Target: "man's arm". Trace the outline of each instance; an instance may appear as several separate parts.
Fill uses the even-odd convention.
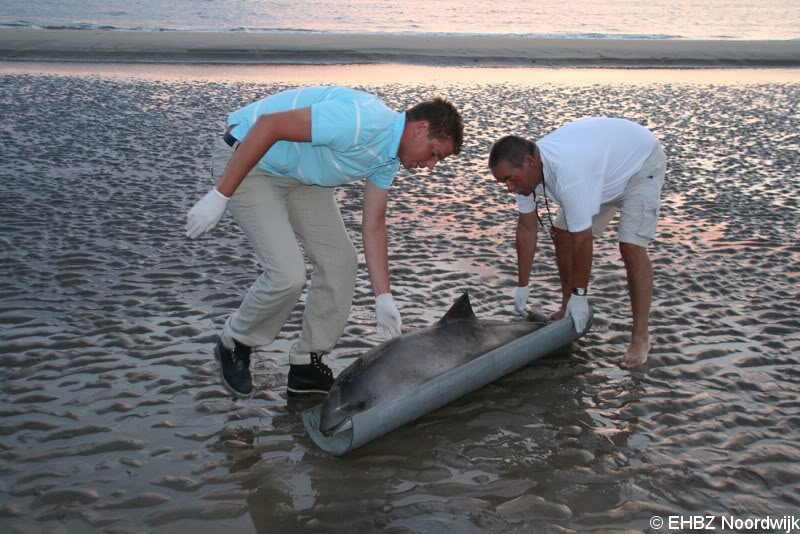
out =
[[[223,215],[229,200],[249,172],[271,147],[279,140],[306,142],[311,140],[311,107],[260,116],[232,155],[222,175],[215,186],[190,209],[187,215],[186,235],[191,238],[195,238],[213,228],[219,221]]]
[[[362,224],[362,236],[367,266],[376,300],[376,316],[378,333],[387,340],[402,334],[402,319],[392,296],[389,280],[388,253],[388,241],[386,225],[386,211],[388,195],[388,190],[381,189],[367,180],[365,191]]]
[[[225,170],[216,187],[219,192],[227,197],[231,197],[246,176],[273,145],[277,141],[311,142],[311,107],[294,110],[263,115],[258,118],[232,156]]]
[[[573,288],[588,288],[592,259],[592,230],[590,226],[587,230],[571,233],[572,271],[572,280]],[[591,314],[587,297],[584,293],[570,294],[565,313],[572,318],[576,332],[581,333],[585,332],[588,327]]]
[[[537,243],[538,229],[536,225],[537,219],[535,211],[528,213],[519,213],[518,221],[516,231],[515,243],[517,255],[518,273],[518,283],[513,295],[516,312],[523,316],[528,316],[527,303],[529,295],[529,290],[528,285]]]
[[[531,211],[530,213],[519,213],[515,240],[518,268],[518,287],[527,287],[529,283],[530,275],[537,246],[538,231],[536,213]]]
[[[391,291],[389,279],[388,256],[388,241],[386,223],[386,210],[388,198],[388,190],[379,188],[370,182],[366,180],[362,221],[362,236],[366,262],[374,294],[377,296]]]

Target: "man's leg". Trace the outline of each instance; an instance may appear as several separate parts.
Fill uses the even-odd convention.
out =
[[[227,319],[223,332],[223,338],[231,344],[232,338],[249,347],[267,345],[273,341],[297,301],[305,283],[304,260],[291,225],[285,199],[292,190],[301,186],[296,180],[268,175],[256,167],[250,171],[228,203],[228,209],[246,236],[264,270],[247,292],[240,307]],[[213,147],[211,167],[215,180],[221,176],[234,150],[219,138]]]
[[[660,197],[666,170],[666,158],[661,147],[657,145],[638,172],[632,177],[623,195],[619,228],[619,247],[625,265],[632,313],[631,342],[622,359],[621,367],[632,368],[646,363],[651,345],[649,338],[649,316],[652,300],[654,274],[646,248],[655,236],[661,201]]]
[[[272,176],[257,170],[260,175],[248,176],[239,187],[229,203],[229,209],[250,243],[264,270],[248,290],[240,306],[226,321],[224,334],[248,346],[262,346],[272,343],[299,299],[305,282],[305,264],[286,207],[286,198],[292,190],[302,187],[295,180]]]
[[[327,393],[333,380],[331,371],[322,361],[322,355],[331,351],[341,335],[347,322],[354,294],[358,262],[356,250],[349,237],[336,202],[333,188],[308,186],[294,192],[286,199],[292,225],[301,241],[313,268],[304,312],[301,335],[291,349],[288,390],[290,394]]]
[[[626,270],[633,320],[631,335],[631,342],[622,360],[622,366],[628,368],[640,366],[646,361],[650,350],[649,333],[649,316],[652,298],[653,282],[653,276],[652,265],[646,248],[630,243],[620,242],[619,246]]]
[[[305,281],[304,261],[288,217],[285,200],[289,191],[298,186],[297,181],[268,175],[257,168],[252,170],[238,188],[228,205],[229,210],[245,234],[254,250],[264,271],[248,290],[239,308],[228,317],[214,352],[220,366],[223,384],[235,395],[244,396],[251,394],[250,357],[253,347],[272,343],[298,299]],[[211,169],[216,175],[220,175],[233,150],[220,141],[215,146]]]

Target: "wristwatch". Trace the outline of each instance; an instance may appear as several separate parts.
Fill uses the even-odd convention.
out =
[[[586,296],[587,294],[587,289],[585,288],[573,288],[572,293],[573,295],[582,296]]]

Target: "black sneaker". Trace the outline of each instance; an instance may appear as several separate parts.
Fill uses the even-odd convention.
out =
[[[319,394],[327,394],[332,386],[334,380],[332,371],[327,365],[322,362],[322,355],[317,353],[311,353],[311,363],[304,365],[291,365],[288,375],[287,394],[292,395]]]
[[[230,392],[237,396],[247,396],[251,394],[252,390],[252,381],[249,369],[252,348],[240,343],[234,339],[235,348],[232,350],[225,347],[220,338],[214,350],[214,354],[220,366],[220,372],[223,384]]]

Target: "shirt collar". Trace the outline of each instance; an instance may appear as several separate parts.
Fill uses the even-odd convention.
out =
[[[394,120],[392,135],[389,146],[389,157],[397,160],[400,142],[406,122],[406,112],[402,112],[397,114]]]

